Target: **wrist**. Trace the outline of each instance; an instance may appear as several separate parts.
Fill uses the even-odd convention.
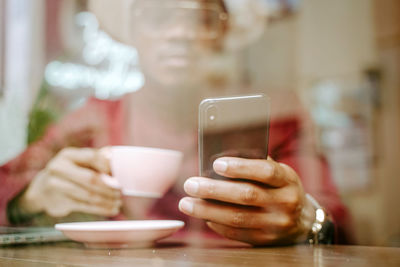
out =
[[[31,215],[33,215],[41,212],[42,210],[33,196],[31,190],[30,192],[29,188],[23,192],[18,199],[17,198],[16,204],[19,210],[22,214]]]
[[[26,206],[20,204],[23,202],[25,202],[24,197],[25,193],[26,195],[26,190],[25,190],[20,193],[13,199],[7,204],[7,217],[10,224],[15,225],[25,225],[30,223],[37,213],[30,210],[26,208]]]
[[[313,204],[307,196],[306,194],[303,207],[301,211],[299,229],[299,233],[296,239],[296,243],[303,243],[307,241],[308,241],[308,236],[314,222],[315,218],[315,214],[316,210]]]

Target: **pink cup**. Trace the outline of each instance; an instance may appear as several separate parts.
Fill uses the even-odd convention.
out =
[[[111,148],[111,169],[113,177],[117,179],[121,186],[123,196],[142,197],[157,198],[162,197],[175,182],[177,178],[182,163],[183,153],[179,151],[147,147],[129,146],[115,146]]]

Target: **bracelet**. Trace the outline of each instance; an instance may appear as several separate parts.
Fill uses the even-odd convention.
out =
[[[335,231],[333,223],[330,216],[312,196],[306,193],[306,198],[311,202],[315,209],[315,219],[312,225],[309,233],[307,237],[308,244],[332,244],[334,240]]]

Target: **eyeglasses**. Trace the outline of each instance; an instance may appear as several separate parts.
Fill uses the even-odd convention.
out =
[[[140,5],[134,6],[132,10],[132,17],[131,24],[134,31],[138,31],[142,34],[156,38],[169,35],[174,30],[180,29],[182,34],[187,38],[210,40],[217,39],[223,33],[228,17],[221,7],[215,4],[207,4],[196,1],[160,1],[148,0]]]

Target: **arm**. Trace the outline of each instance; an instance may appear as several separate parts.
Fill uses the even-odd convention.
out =
[[[52,142],[48,142],[49,136],[48,137],[31,145],[20,155],[16,158],[11,160],[7,163],[0,167],[0,225],[8,225],[10,223],[7,217],[7,209],[8,205],[18,194],[22,192],[39,172],[39,171],[45,167],[45,163],[50,160],[57,149],[56,145],[52,146]]]
[[[260,160],[233,158],[229,157],[217,159],[214,163],[214,169],[218,174],[231,178],[227,180],[218,180],[201,177],[190,178],[185,184],[185,190],[191,197],[182,199],[180,203],[180,210],[189,215],[207,220],[210,228],[226,237],[247,242],[256,245],[270,245],[291,244],[305,241],[315,218],[315,208],[312,202],[305,196],[306,192],[315,196],[338,220],[339,229],[343,227],[343,216],[347,215],[340,201],[337,193],[327,176],[328,170],[321,158],[317,156],[310,138],[303,138],[312,136],[301,131],[302,127],[297,118],[271,124],[270,155],[276,159]],[[205,199],[218,200],[211,201]]]
[[[318,202],[332,217],[334,221],[336,229],[338,243],[351,243],[353,239],[353,235],[351,232],[351,219],[347,209],[342,202],[333,181],[328,163],[324,157],[317,153],[313,131],[313,127],[306,116],[299,118],[293,118],[281,121],[274,122],[272,126],[273,130],[270,140],[272,144],[270,152],[271,157],[278,161],[286,164],[294,169],[300,178],[305,192],[314,197]]]
[[[7,217],[7,208],[11,201],[26,188],[39,174],[56,154],[64,148],[69,146],[78,147],[100,147],[106,145],[119,144],[121,141],[121,134],[120,130],[122,113],[121,108],[121,102],[117,101],[115,102],[103,101],[92,99],[83,107],[69,114],[61,121],[58,124],[50,126],[43,137],[39,140],[33,143],[19,156],[0,167],[0,225],[10,224]]]

